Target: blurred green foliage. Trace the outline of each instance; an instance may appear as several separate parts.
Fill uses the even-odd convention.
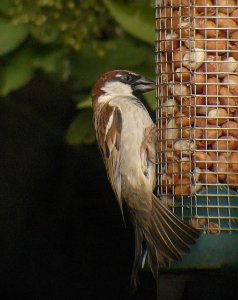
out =
[[[36,73],[45,76],[59,84],[70,83],[72,93],[78,112],[66,134],[66,140],[69,144],[76,145],[83,143],[90,143],[94,141],[91,106],[90,91],[95,81],[102,73],[112,69],[130,69],[153,78],[154,68],[154,53],[153,49],[154,39],[154,14],[153,1],[145,0],[67,0],[0,0],[0,95],[2,99],[7,98],[10,93],[18,91],[34,78]],[[150,107],[154,109],[154,94],[149,94],[146,99]]]

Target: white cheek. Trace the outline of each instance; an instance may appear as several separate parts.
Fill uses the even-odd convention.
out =
[[[133,91],[130,85],[126,84],[117,81],[113,81],[111,82],[107,82],[105,85],[102,89],[103,93],[104,92],[98,99],[98,103],[105,103],[112,100],[112,98],[117,97],[122,97],[124,96],[129,97],[133,97]]]
[[[131,96],[133,91],[132,90],[131,86],[118,81],[113,81],[105,84],[105,85],[102,89],[106,94],[116,96]]]
[[[111,100],[112,98],[112,96],[105,94],[104,94],[100,96],[99,97],[97,102],[100,103],[105,103]]]

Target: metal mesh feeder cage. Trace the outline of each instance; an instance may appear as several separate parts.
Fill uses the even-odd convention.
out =
[[[157,0],[156,5],[156,64],[157,86],[157,110],[159,133],[158,172],[158,192],[176,214],[203,232],[202,237],[194,248],[191,254],[184,256],[182,263],[176,263],[174,267],[219,268],[225,266],[238,264],[238,111],[238,0]]]

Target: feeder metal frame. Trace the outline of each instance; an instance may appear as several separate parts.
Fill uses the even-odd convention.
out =
[[[174,36],[173,25],[174,20],[173,15],[174,7],[170,5],[168,1],[160,0],[156,2],[156,51],[157,121],[159,132],[158,171],[158,194],[165,200],[172,210],[190,223],[194,221],[204,233],[229,233],[238,232],[238,195],[237,190],[229,188],[227,184],[221,184],[217,176],[217,183],[206,183],[200,192],[196,192],[198,187],[196,162],[192,162],[190,158],[190,170],[186,176],[189,180],[190,187],[193,187],[193,193],[182,195],[179,200],[175,195],[175,185],[174,178],[178,175],[174,164],[172,164],[172,182],[168,182],[168,178],[163,178],[168,172],[168,166],[170,161],[175,161],[177,157],[182,158],[182,152],[176,152],[172,150],[177,139],[170,138],[168,135],[168,130],[164,130],[172,116],[176,114],[176,107],[164,105],[167,99],[171,99],[176,102],[179,98],[180,108],[188,109],[189,119],[190,136],[185,139],[188,143],[188,158],[193,157],[194,153],[214,151],[210,149],[195,149],[194,146],[202,139],[192,136],[192,117],[194,113],[199,107],[205,109],[205,116],[198,117],[205,119],[207,126],[207,116],[210,109],[213,108],[217,109],[220,105],[205,105],[197,104],[198,98],[202,96],[191,83],[194,78],[196,84],[196,78],[200,75],[201,71],[190,65],[188,66],[189,74],[188,80],[184,82],[178,80],[175,73],[174,58],[177,49],[184,46],[184,39],[175,40],[179,45],[174,49],[175,43],[172,37]],[[210,73],[206,69],[206,65],[211,51],[207,48],[207,44],[211,39],[207,37],[209,28],[205,32],[204,39],[195,39],[195,42],[203,40],[205,44],[204,50],[205,58],[203,62],[205,67],[203,74],[205,75],[205,81],[203,89],[207,104],[208,86],[211,85],[207,82],[211,75],[218,79],[217,89],[215,95],[209,95],[209,97],[215,97],[219,103],[220,96],[218,93],[218,87],[223,84],[219,82],[219,72]],[[205,20],[206,25],[208,20],[213,20],[217,22],[218,6],[214,5],[215,13],[213,16],[207,14],[207,6],[198,6],[204,10],[203,16],[196,16],[195,10],[199,7],[192,5],[192,0],[190,1],[189,7],[181,5],[177,9],[180,13],[183,8],[188,10],[188,15],[184,18],[184,22],[196,21],[201,19]],[[231,50],[229,46],[229,39],[224,36],[221,38],[217,36],[214,41],[225,40],[227,51],[217,50],[217,55],[222,54],[224,59],[224,57],[229,58],[235,50]],[[198,26],[189,26],[187,29],[188,38],[195,36],[195,32],[204,29]],[[171,131],[173,136],[173,130],[179,132],[179,136],[182,136],[183,126],[178,128],[172,124]],[[227,120],[231,118],[230,110],[233,106],[229,104],[228,98],[228,113]],[[218,165],[219,161],[218,156],[220,152],[219,149],[216,153],[216,160],[212,162]],[[206,146],[210,143],[206,133],[203,139]],[[178,62],[181,69],[184,65],[181,53],[181,58]],[[177,31],[180,37],[184,28],[180,27]],[[183,174],[179,173],[180,181],[182,183]],[[210,172],[206,171],[205,175],[207,179]],[[228,140],[224,139],[226,144],[228,150]],[[170,47],[170,51],[165,51],[166,47]],[[231,86],[228,84],[228,94]],[[218,26],[213,30],[220,30]],[[219,63],[219,60],[215,60],[214,63]],[[166,159],[170,154],[170,160]],[[195,169],[191,166],[195,163]],[[237,71],[232,73],[237,75]],[[192,51],[196,49],[189,49]]]

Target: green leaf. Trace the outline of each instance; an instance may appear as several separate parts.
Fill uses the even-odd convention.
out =
[[[154,59],[154,53],[152,49],[146,45],[142,45],[137,43],[130,39],[123,39],[118,38],[104,42],[97,43],[97,50],[95,50],[93,43],[88,43],[82,48],[77,56],[75,55],[72,60],[72,74],[76,77],[77,81],[77,85],[81,88],[91,88],[99,76],[105,72],[114,69],[126,69],[133,70],[137,67],[146,62],[150,56]]]
[[[58,50],[52,51],[48,51],[50,50],[44,51],[43,49],[38,53],[36,53],[36,55],[34,59],[34,67],[38,69],[40,69],[47,73],[55,73],[57,69],[57,66],[62,59],[63,58],[62,51],[56,51]]]
[[[27,37],[28,33],[27,29],[25,25],[14,25],[12,24],[8,21],[2,18],[0,18],[0,55],[3,55],[13,50],[19,46],[25,39]]]
[[[0,12],[5,13],[7,13],[12,6],[12,4],[10,0],[1,0],[0,3]]]
[[[4,96],[10,92],[11,92],[20,88],[29,82],[32,77],[34,73],[34,69],[32,63],[33,59],[33,55],[31,50],[25,50],[18,53],[13,57],[11,59],[6,65],[6,67],[1,70],[1,71],[0,94]]]
[[[72,122],[68,129],[66,136],[66,141],[68,144],[76,146],[82,144],[89,144],[94,142],[95,141],[95,137],[92,119],[92,110],[87,109],[83,110],[82,110]]]
[[[104,0],[104,3],[112,15],[116,20],[123,28],[123,29],[135,37],[150,44],[154,44],[155,37],[154,28],[154,10],[148,5],[125,4],[117,3],[111,0]]]
[[[145,97],[146,102],[151,110],[155,110],[156,108],[156,98],[155,91],[154,91],[144,94],[144,99]]]
[[[84,99],[79,101],[76,107],[78,109],[91,108],[92,106],[92,100],[91,96],[89,96]]]
[[[66,50],[61,48],[59,49],[50,50],[46,48],[45,49],[43,48],[44,49],[39,49],[39,51],[35,51],[35,55],[33,64],[36,69],[39,69],[49,74],[53,75],[56,80],[63,81],[67,79],[71,71],[70,68],[69,58],[67,54],[68,54]]]
[[[53,26],[50,27],[50,26],[43,29],[42,27],[31,27],[30,29],[30,33],[34,39],[40,43],[45,44],[55,43],[59,35],[59,33],[55,27]]]

